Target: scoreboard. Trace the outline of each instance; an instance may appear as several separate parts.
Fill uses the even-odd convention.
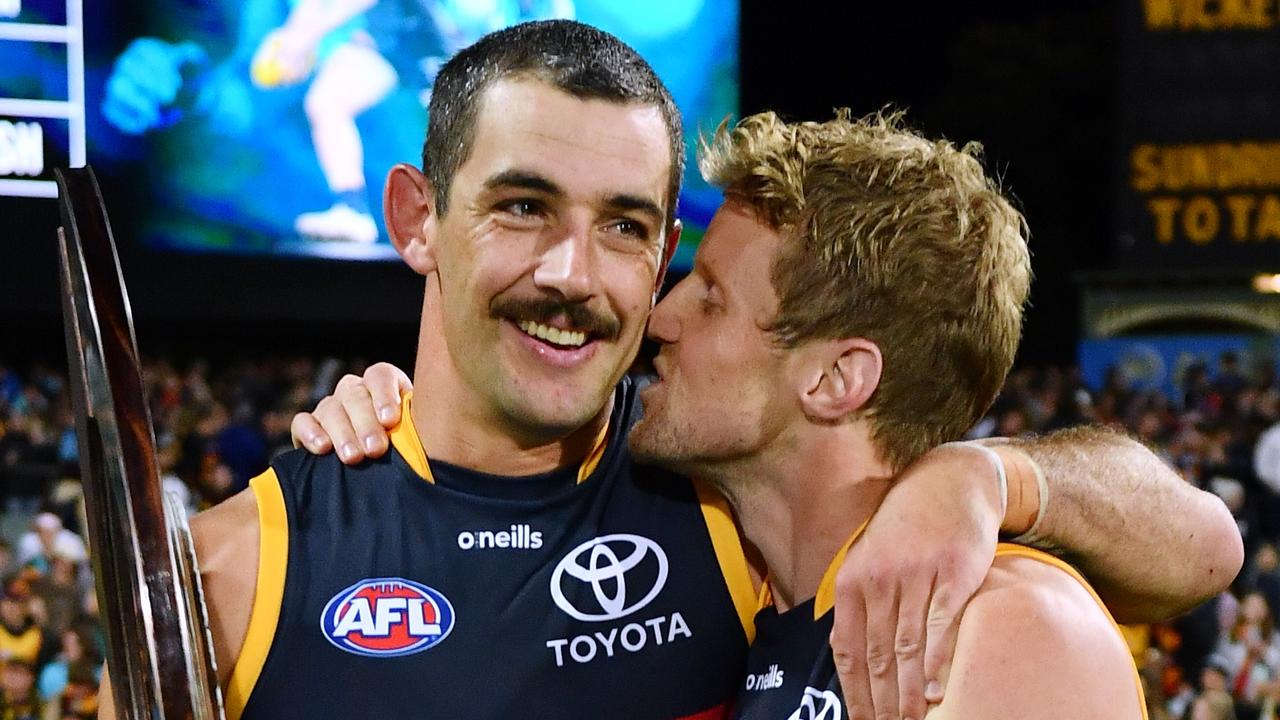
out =
[[[84,166],[86,152],[83,26],[82,0],[66,0],[65,4],[24,0],[0,0],[0,56],[12,59],[8,67],[0,67],[0,196],[39,197],[56,197],[57,190],[51,174],[55,166]]]
[[[1123,0],[1120,18],[1118,61],[1117,263],[1128,268],[1210,268],[1253,272],[1280,270],[1280,40],[1280,4],[1273,0]]]

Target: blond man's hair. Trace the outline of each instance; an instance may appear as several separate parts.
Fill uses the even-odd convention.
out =
[[[884,366],[879,385],[863,410],[884,460],[900,469],[937,444],[960,437],[990,407],[1014,359],[1031,278],[1025,222],[982,168],[976,143],[957,148],[947,141],[931,141],[903,128],[900,114],[879,113],[856,120],[844,109],[830,122],[786,123],[768,111],[719,128],[710,142],[703,141],[700,165],[704,178],[725,189],[727,197],[753,208],[759,220],[780,232],[786,240],[772,266],[772,282],[779,299],[779,312],[769,329],[778,345],[787,349],[815,340],[862,336],[880,347]]]

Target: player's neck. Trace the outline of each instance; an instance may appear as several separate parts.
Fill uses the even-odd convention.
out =
[[[427,457],[489,474],[515,477],[544,473],[558,468],[581,463],[591,452],[608,422],[613,408],[613,395],[597,415],[585,425],[567,433],[522,427],[493,408],[468,387],[451,363],[448,352],[442,348],[432,348],[436,352],[424,352],[421,339],[413,379],[414,393],[410,410],[417,434]]]
[[[783,612],[814,597],[834,556],[858,528],[874,514],[892,483],[892,471],[880,458],[866,432],[853,425],[806,427],[800,435],[770,457],[757,457],[750,467],[739,469],[738,481],[728,477],[716,482],[733,505],[747,538],[756,546],[765,560],[776,607]]]

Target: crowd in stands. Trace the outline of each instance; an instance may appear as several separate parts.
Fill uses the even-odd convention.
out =
[[[0,365],[0,568],[0,720],[67,720],[96,717],[98,682],[106,649],[83,532],[85,526],[79,481],[78,450],[65,373],[38,365],[18,370]],[[145,361],[143,375],[157,443],[157,458],[165,490],[177,494],[190,513],[208,507],[247,487],[252,476],[262,471],[273,455],[290,447],[289,424],[294,412],[313,407],[345,372],[363,372],[363,366],[331,360],[277,359],[234,362],[215,370],[201,360],[179,367],[168,361]]]
[[[1276,629],[1280,595],[1280,386],[1273,368],[1244,368],[1228,353],[1214,365],[1190,367],[1176,396],[1156,391],[1135,392],[1118,370],[1099,388],[1087,388],[1076,372],[1047,367],[1015,370],[988,416],[971,432],[972,436],[1037,434],[1084,423],[1106,424],[1133,434],[1157,451],[1191,483],[1220,495],[1238,520],[1249,560],[1232,590],[1171,623],[1130,630],[1130,640],[1141,668],[1152,720],[1280,720],[1280,632]],[[19,370],[0,366],[0,654],[0,720],[65,720],[94,717],[104,642],[82,531],[83,512],[79,497],[77,446],[64,374],[39,364]],[[215,369],[207,362],[145,361],[143,374],[157,439],[158,461],[166,489],[178,494],[191,512],[236,494],[277,453],[290,448],[289,423],[294,412],[313,407],[343,373],[363,371],[361,363],[298,357],[233,361]]]

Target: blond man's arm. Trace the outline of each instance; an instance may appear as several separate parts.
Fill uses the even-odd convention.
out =
[[[1078,427],[1036,438],[990,440],[992,448],[1007,444],[1035,459],[1049,480],[1049,495],[1033,539],[1025,543],[1067,559],[1087,576],[1114,616],[1122,622],[1153,622],[1178,615],[1223,592],[1238,574],[1244,559],[1242,540],[1234,519],[1220,499],[1187,483],[1151,450],[1124,434],[1100,427]],[[1010,505],[1023,495],[1031,501],[1023,513],[1033,518],[1039,505],[1039,492],[1021,493],[1011,482]]]

